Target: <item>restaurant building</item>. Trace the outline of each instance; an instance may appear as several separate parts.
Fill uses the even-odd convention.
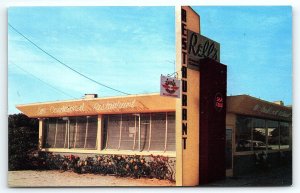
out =
[[[162,155],[176,160],[175,172],[176,186],[194,186],[208,183],[225,178],[226,175],[231,176],[249,172],[259,167],[275,167],[280,164],[291,160],[292,153],[292,108],[259,99],[247,95],[227,96],[227,65],[220,63],[220,44],[200,34],[200,17],[190,6],[176,7],[176,69],[181,86],[175,86],[181,90],[178,98],[165,97],[158,94],[130,95],[126,96],[103,98],[97,98],[97,95],[86,95],[83,99],[21,105],[16,107],[27,116],[39,119],[39,150],[44,151],[62,153],[102,154],[135,155]]]
[[[40,148],[44,151],[78,153],[115,154],[142,155],[158,154],[175,157],[175,99],[160,96],[156,94],[149,94],[147,95],[136,95],[119,97],[101,98],[95,98],[95,95],[88,95],[84,98],[79,100],[44,103],[16,106],[29,117],[39,118],[40,137]]]
[[[118,97],[98,98],[94,95],[86,95],[84,99],[19,105],[18,109],[28,116],[39,119],[39,147],[41,151],[60,153],[105,154],[132,155],[161,155],[176,159],[176,164],[183,159],[176,156],[176,114],[176,99],[162,96],[158,94],[146,94],[144,95],[134,95]],[[227,175],[232,176],[252,171],[257,168],[257,154],[266,153],[270,165],[275,167],[283,161],[291,160],[292,140],[292,109],[283,105],[269,102],[246,95],[227,96],[226,129],[226,143],[223,144],[226,160],[222,160],[226,166]]]

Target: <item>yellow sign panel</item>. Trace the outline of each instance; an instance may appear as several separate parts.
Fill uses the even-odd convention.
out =
[[[63,101],[47,103],[40,103],[25,105],[18,105],[17,108],[25,114],[30,117],[38,117],[36,118],[45,117],[72,116],[92,115],[103,114],[137,113],[140,112],[146,113],[149,112],[164,112],[175,111],[175,99],[171,98],[163,97],[158,94],[150,95],[137,95],[121,97],[86,99],[77,100],[69,101]]]
[[[200,16],[188,6],[184,6],[179,10],[177,10],[177,26],[176,35],[180,41],[177,41],[177,71],[181,71],[182,87],[181,101],[178,100],[176,106],[176,181],[176,185],[181,186],[193,186],[199,184],[199,108],[199,94],[200,76],[198,71],[188,68],[188,46],[187,42],[188,38],[188,30],[200,33]]]

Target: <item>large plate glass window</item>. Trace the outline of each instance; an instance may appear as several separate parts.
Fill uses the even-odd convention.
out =
[[[276,121],[267,121],[267,128],[268,144],[268,150],[277,150],[279,149],[280,137],[280,132],[279,123]]]
[[[290,143],[290,128],[291,124],[284,122],[280,122],[280,149],[289,149]]]
[[[104,115],[103,138],[103,143],[104,149],[124,150],[139,151],[175,151],[175,112],[167,112],[162,113],[150,113],[132,114],[110,115]]]
[[[83,117],[66,117],[52,118],[48,118],[44,120],[43,133],[44,136],[43,141],[43,148],[68,148],[91,149],[96,149],[97,127],[98,122],[97,120],[97,116],[85,116]]]
[[[251,143],[253,150],[266,150],[266,130],[267,132],[265,123],[266,124],[265,120],[261,119],[259,119],[253,118],[252,121],[253,122],[252,126],[253,126],[252,132],[253,137]]]
[[[252,147],[252,138],[251,133],[252,123],[252,119],[247,117],[241,116],[237,116],[236,129],[236,150],[237,152],[246,151],[251,151]]]

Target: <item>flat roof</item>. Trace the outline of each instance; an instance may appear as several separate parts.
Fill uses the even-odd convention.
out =
[[[19,105],[15,106],[23,113],[30,117],[37,118],[67,116],[82,116],[87,115],[110,114],[135,113],[165,112],[176,111],[176,98],[160,96],[159,93],[153,93],[151,94],[130,95],[124,96],[110,97],[81,99],[58,101],[47,102]],[[234,96],[227,96],[226,107],[227,113],[231,113],[250,116],[266,118],[278,120],[292,121],[292,108],[266,101],[247,95],[238,95]]]
[[[156,112],[166,112],[175,111],[176,99],[168,97],[161,96],[157,93],[155,94],[133,95],[115,97],[97,98],[81,99],[62,101],[48,102],[19,105],[15,107],[28,116],[37,118],[46,117],[71,116],[93,115],[102,114],[112,114],[133,113],[137,113],[141,112],[145,113]]]
[[[257,117],[261,117],[266,118],[278,120],[292,121],[292,107],[289,107],[281,105],[260,99],[247,95],[238,95],[234,96],[228,96],[227,99],[227,113],[232,113],[251,116]]]

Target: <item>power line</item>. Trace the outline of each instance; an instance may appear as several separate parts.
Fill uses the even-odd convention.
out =
[[[48,86],[61,93],[74,99],[78,99],[77,98],[73,96],[66,93],[65,92],[58,89],[44,81],[37,77],[31,73],[27,71],[23,68],[14,63],[15,62],[9,61],[10,63],[17,67],[21,70],[33,77],[40,81]],[[88,106],[92,109],[92,108],[89,103],[89,101],[85,101]]]
[[[54,89],[59,92],[69,97],[76,99],[76,98],[71,95],[68,94],[58,89],[42,80],[31,73],[27,71],[13,62],[11,61],[9,62],[21,70],[33,77],[37,79],[43,83]]]
[[[83,74],[69,66],[58,59],[43,49],[39,46],[24,35],[20,32],[14,27],[9,23],[7,24],[16,32],[32,44],[47,55],[61,64],[74,72],[95,83],[99,85],[115,91],[128,95],[130,95],[130,94],[113,88],[109,86],[103,84]]]

